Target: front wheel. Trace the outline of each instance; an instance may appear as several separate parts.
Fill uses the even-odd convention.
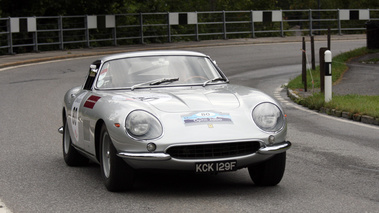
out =
[[[102,126],[100,137],[100,150],[101,148],[100,157],[100,161],[101,173],[106,187],[108,191],[112,191],[113,192],[126,190],[131,188],[133,184],[134,180],[134,173],[133,169],[124,162],[121,158],[117,156],[117,152],[113,144],[109,134],[105,125]]]
[[[253,165],[248,167],[249,174],[252,180],[256,185],[261,186],[274,186],[278,184],[281,180],[284,174],[285,168],[286,156],[286,152],[285,152],[278,154],[266,161],[257,165]]]

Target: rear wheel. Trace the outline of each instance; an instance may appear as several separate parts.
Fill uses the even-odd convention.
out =
[[[88,164],[89,163],[89,159],[88,159],[82,155],[73,147],[72,142],[69,131],[68,126],[67,119],[64,124],[63,133],[63,144],[62,142],[63,148],[63,158],[67,165],[72,166],[83,166]]]
[[[261,186],[274,186],[278,184],[281,180],[284,174],[285,168],[286,156],[286,152],[285,152],[278,154],[266,161],[257,165],[253,165],[248,167],[249,174],[252,180],[256,185]]]
[[[113,144],[109,134],[105,125],[102,126],[100,137],[100,159],[101,173],[106,187],[108,191],[121,191],[129,189],[132,187],[134,180],[134,173],[133,169],[124,162],[121,158],[117,156],[117,152]]]

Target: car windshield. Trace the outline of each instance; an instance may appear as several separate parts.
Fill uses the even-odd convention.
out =
[[[125,58],[109,61],[103,64],[95,87],[102,89],[135,88],[158,85],[174,85],[197,84],[206,85],[214,79],[224,79],[217,70],[209,58],[196,56],[150,56],[146,57]]]

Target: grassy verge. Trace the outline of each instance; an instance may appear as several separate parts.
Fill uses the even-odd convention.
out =
[[[355,114],[366,115],[374,117],[379,119],[379,96],[351,95],[337,95],[333,94],[333,100],[327,103],[324,102],[324,95],[318,92],[308,97],[298,100],[299,103],[311,109],[319,110],[323,107],[331,109],[334,109]],[[347,61],[353,58],[372,53],[379,52],[379,50],[368,50],[366,47],[357,49],[338,55],[333,58],[332,67],[332,79],[333,83],[337,82],[341,78],[343,74],[348,68],[346,64]],[[307,85],[308,89],[313,88],[320,88],[320,70],[318,66],[315,71],[307,71]],[[297,89],[304,88],[302,82],[301,75],[294,79],[289,82],[287,87],[290,89]]]

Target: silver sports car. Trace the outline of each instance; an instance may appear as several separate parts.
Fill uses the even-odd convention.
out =
[[[69,90],[64,97],[62,112],[63,125],[58,131],[63,134],[63,154],[66,164],[70,166],[85,165],[91,160],[100,164],[101,172],[106,187],[110,192],[130,189],[133,184],[135,172],[140,169],[151,169],[185,171],[197,173],[214,173],[233,171],[247,167],[252,180],[256,185],[269,186],[279,184],[285,171],[286,152],[292,145],[286,139],[287,125],[284,111],[276,100],[256,89],[230,84],[228,79],[210,57],[201,53],[186,51],[147,51],[112,55],[93,62],[90,66],[88,76],[84,84]]]

